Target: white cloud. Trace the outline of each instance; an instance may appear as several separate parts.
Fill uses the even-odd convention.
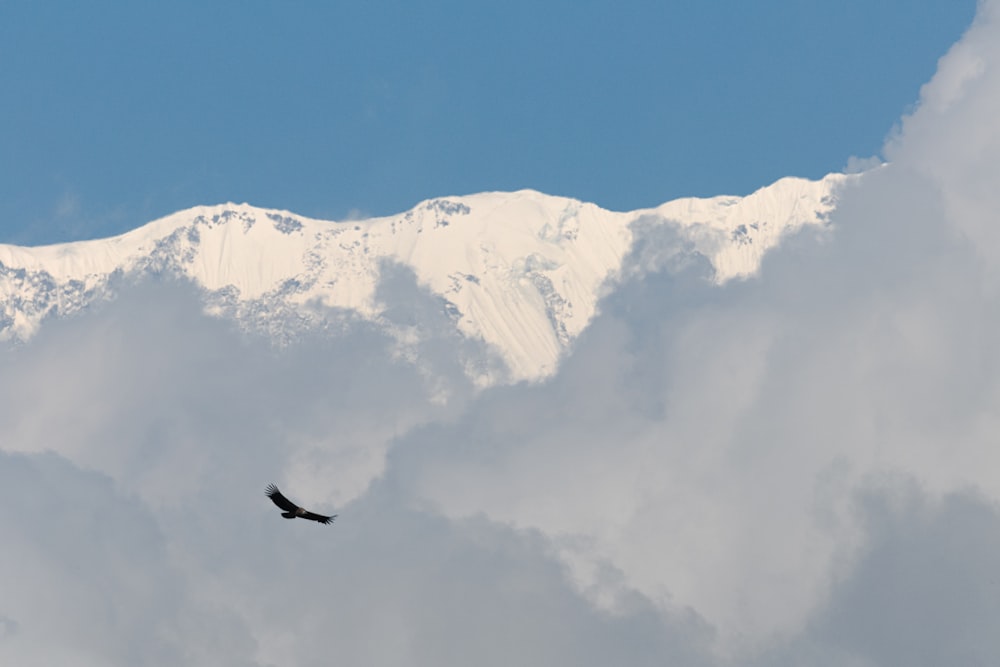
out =
[[[454,523],[414,509],[396,486],[377,483],[391,440],[425,421],[446,422],[471,393],[463,371],[439,339],[420,348],[420,367],[397,360],[396,343],[363,323],[349,329],[333,342],[313,339],[283,352],[267,348],[198,313],[198,301],[185,285],[141,285],[99,311],[46,327],[36,341],[3,355],[0,391],[0,481],[13,499],[0,514],[5,546],[0,561],[0,662],[15,664],[329,664],[332,655],[350,664],[509,664],[526,660],[554,664],[606,664],[614,654],[636,665],[664,655],[697,662],[705,655],[708,629],[692,614],[667,618],[640,596],[623,616],[604,615],[573,590],[543,538],[480,521]],[[310,508],[341,512],[333,527],[283,519],[262,493],[272,479]],[[397,275],[395,288],[406,300],[390,310],[413,326],[433,328],[437,311],[421,301],[427,298]],[[453,397],[445,406],[433,400],[445,386]]]

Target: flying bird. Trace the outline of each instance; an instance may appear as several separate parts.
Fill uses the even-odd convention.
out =
[[[266,494],[272,501],[276,505],[283,510],[282,515],[286,519],[302,518],[319,522],[325,524],[332,524],[337,515],[325,516],[308,511],[292,502],[285,497],[274,484],[270,484],[266,489]]]

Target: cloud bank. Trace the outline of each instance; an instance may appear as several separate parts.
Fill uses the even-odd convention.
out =
[[[101,311],[47,326],[35,341],[0,358],[0,479],[7,499],[0,507],[0,659],[6,664],[436,665],[465,664],[889,665],[996,664],[1000,657],[1000,447],[998,228],[1000,197],[1000,2],[982,2],[976,22],[949,53],[884,148],[888,163],[847,189],[827,231],[802,233],[768,256],[758,279],[716,287],[702,258],[682,251],[664,228],[648,227],[635,251],[633,278],[603,301],[600,314],[550,382],[475,391],[465,382],[461,358],[434,322],[435,304],[402,273],[385,286],[400,324],[435,334],[422,348],[406,350],[358,322],[338,336],[277,352],[203,316],[185,285],[139,285]],[[282,520],[262,494],[270,480],[313,509],[341,513],[333,528]]]

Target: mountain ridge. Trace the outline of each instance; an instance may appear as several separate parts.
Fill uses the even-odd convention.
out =
[[[323,324],[323,309],[339,309],[378,323],[385,306],[376,298],[384,261],[410,268],[420,285],[442,300],[442,307],[462,336],[488,343],[500,352],[514,380],[538,380],[553,372],[560,358],[596,313],[598,299],[606,285],[615,283],[642,227],[673,227],[687,246],[712,262],[717,283],[754,274],[764,254],[786,235],[806,225],[824,225],[835,206],[838,189],[852,177],[833,173],[817,181],[788,177],[744,197],[685,198],[630,212],[607,211],[592,203],[525,190],[426,199],[408,211],[395,215],[337,222],[314,219],[281,210],[232,203],[193,207],[158,219],[115,237],[33,247],[0,245],[0,340],[27,341],[47,318],[71,315],[113,295],[112,281],[164,274],[188,278],[203,290],[207,312],[234,318],[244,325],[262,327],[278,337]]]

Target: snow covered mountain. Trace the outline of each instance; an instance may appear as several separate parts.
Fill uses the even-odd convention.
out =
[[[620,277],[623,264],[642,229],[671,225],[688,248],[706,257],[714,266],[718,283],[754,274],[764,253],[800,226],[823,224],[835,204],[838,187],[851,177],[834,173],[817,182],[788,177],[745,197],[688,198],[671,201],[653,209],[615,213],[587,203],[528,190],[433,199],[397,216],[342,222],[319,221],[287,212],[234,204],[187,209],[112,238],[39,247],[0,246],[0,340],[27,341],[48,318],[71,315],[113,295],[116,285],[150,275],[182,276],[203,288],[207,312],[230,317],[281,339],[327,323],[331,312],[345,312],[380,324],[385,305],[377,296],[386,261],[410,268],[420,285],[441,299],[441,306],[463,336],[489,344],[507,364],[511,379],[539,379],[553,372],[561,355],[594,316],[599,296]]]

